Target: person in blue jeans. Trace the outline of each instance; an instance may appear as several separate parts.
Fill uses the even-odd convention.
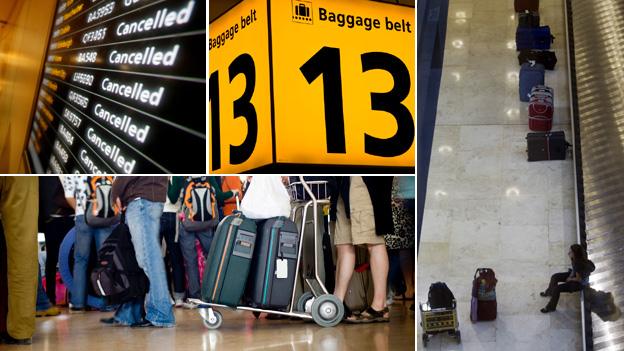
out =
[[[73,282],[71,288],[70,301],[71,303],[70,312],[75,313],[80,313],[86,310],[88,276],[87,270],[92,248],[93,241],[95,241],[96,250],[99,250],[104,242],[113,231],[114,226],[102,227],[92,227],[87,224],[85,218],[85,213],[90,196],[89,184],[87,176],[65,176],[61,178],[66,198],[69,204],[75,211],[75,227],[76,237],[74,245],[74,253]],[[99,305],[104,305],[104,300],[100,298],[101,302]]]
[[[169,293],[164,263],[161,253],[161,248],[159,240],[160,219],[162,215],[167,191],[167,177],[144,176],[140,177],[124,177],[116,177],[113,184],[112,197],[116,202],[118,207],[125,210],[125,219],[128,226],[135,251],[138,265],[143,269],[149,280],[149,290],[145,298],[139,297],[120,305],[113,318],[103,319],[103,323],[124,325],[134,327],[175,327],[175,317],[173,313],[173,302]]]

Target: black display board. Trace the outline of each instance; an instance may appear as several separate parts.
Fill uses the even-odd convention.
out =
[[[205,44],[206,24],[206,0],[65,0],[59,2],[50,39],[28,144],[28,152],[33,172],[39,173],[205,173],[206,167],[206,48]]]

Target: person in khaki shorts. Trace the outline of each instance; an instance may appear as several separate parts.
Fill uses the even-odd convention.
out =
[[[38,204],[38,182],[37,177],[0,177],[0,211],[6,244],[6,256],[0,255],[7,267],[7,276],[0,277],[0,279],[8,279],[8,314],[6,318],[6,330],[0,330],[0,344],[18,344],[27,345],[32,343],[31,339],[35,329],[35,311],[37,286],[38,254],[37,234]],[[1,313],[0,318],[4,319],[4,313]],[[4,320],[0,325],[5,326]]]
[[[355,245],[366,245],[369,253],[371,270],[374,288],[374,297],[371,306],[358,316],[353,316],[345,305],[346,311],[345,315],[348,322],[358,323],[375,322],[389,322],[389,311],[386,305],[386,294],[389,263],[383,234],[387,231],[392,230],[392,214],[390,205],[392,177],[368,177],[369,182],[365,185],[364,178],[357,176],[343,178],[339,180],[339,194],[334,204],[335,208],[334,241],[337,251],[336,284],[334,294],[343,302],[353,273],[355,262]],[[374,206],[372,199],[378,199],[379,195],[383,198],[386,193],[388,206]],[[382,217],[387,218],[389,214],[389,223],[382,221]]]

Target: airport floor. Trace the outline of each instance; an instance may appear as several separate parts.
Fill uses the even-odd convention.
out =
[[[2,351],[84,351],[147,350],[151,351],[188,350],[217,351],[221,350],[320,351],[349,350],[376,350],[380,351],[415,350],[414,338],[415,322],[414,312],[408,310],[411,303],[397,302],[391,306],[391,323],[358,325],[341,324],[333,328],[323,328],[312,322],[282,320],[276,321],[263,319],[255,320],[251,312],[233,311],[222,311],[224,315],[223,325],[217,330],[209,330],[204,327],[197,310],[175,309],[177,327],[168,329],[152,328],[135,329],[101,324],[99,318],[108,317],[110,313],[91,312],[80,314],[68,314],[67,309],[63,309],[63,314],[55,317],[38,318],[32,346],[14,346],[0,345]]]
[[[545,289],[552,273],[566,271],[569,264],[567,254],[569,246],[576,242],[576,231],[573,164],[571,160],[528,163],[526,151],[527,117],[527,103],[520,103],[518,95],[518,76],[519,68],[515,46],[516,20],[512,0],[451,0],[450,4],[445,55],[418,262],[418,299],[424,303],[430,283],[444,280],[457,298],[462,344],[458,346],[451,337],[433,336],[427,350],[581,350],[580,300],[578,294],[563,294],[556,312],[544,315],[539,310],[548,302],[538,294]],[[570,117],[563,0],[541,0],[540,5],[541,24],[550,26],[556,39],[553,47],[559,60],[555,71],[546,71],[546,84],[555,89],[555,113],[553,130],[564,130],[570,141]],[[498,319],[492,322],[471,323],[469,317],[472,279],[477,267],[493,267],[497,277]],[[418,349],[422,347],[421,339],[422,329],[418,326]]]

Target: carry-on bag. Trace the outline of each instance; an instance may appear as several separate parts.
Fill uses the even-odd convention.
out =
[[[89,194],[89,199],[85,211],[85,222],[92,227],[109,227],[117,224],[120,220],[120,216],[118,209],[115,208],[113,199],[112,198],[112,192],[113,176],[93,176],[88,178],[88,185],[87,190]]]
[[[516,31],[516,48],[518,51],[525,50],[550,50],[554,37],[551,33],[549,26],[541,26],[537,27],[518,27]]]
[[[553,110],[552,100],[548,101],[549,100],[543,99],[531,98],[528,111],[529,113],[529,129],[533,131],[537,131],[546,132],[552,130]]]
[[[530,63],[532,60],[533,62],[543,64],[546,70],[554,70],[557,62],[557,58],[554,51],[536,50],[521,50],[518,56],[519,65],[522,65],[524,63]]]
[[[539,11],[539,0],[514,0],[514,8],[515,12],[533,11],[535,12]]]
[[[554,105],[554,90],[551,88],[544,85],[536,85],[538,86],[534,86],[531,90],[530,96],[530,100],[546,100],[550,102],[550,103]]]
[[[520,101],[526,102],[530,102],[530,94],[533,87],[539,85],[543,85],[545,78],[545,73],[544,66],[540,64],[533,64],[526,63],[521,66],[519,77],[519,95]]]
[[[345,296],[344,301],[351,311],[355,311],[359,312],[364,310],[369,307],[373,300],[374,294],[372,277],[368,260],[368,253],[366,248],[356,247],[356,265]]]
[[[497,280],[494,271],[490,268],[478,268],[475,273],[473,280],[472,295],[473,301],[476,300],[476,320],[481,321],[487,321],[496,319],[497,312],[496,289]],[[472,317],[474,313],[473,306],[471,306],[471,319],[475,321]]]
[[[428,297],[428,301],[429,305],[432,309],[441,308],[454,308],[454,301],[455,299],[453,294],[446,284],[443,282],[437,282],[431,284],[429,288]]]
[[[90,275],[90,280],[96,294],[107,299],[107,304],[120,304],[145,295],[149,289],[149,280],[145,273],[138,264],[129,229],[122,217],[121,222],[104,242],[98,252],[98,260],[95,268]]]
[[[549,160],[565,160],[568,148],[570,145],[566,140],[564,131],[556,131],[554,132],[544,132],[528,133],[526,138],[527,142],[527,146],[528,160],[529,162]]]
[[[249,273],[257,235],[256,222],[247,218],[238,211],[231,215],[224,218],[217,226],[206,261],[201,293],[203,301],[231,306],[237,306],[243,296]]]
[[[278,310],[286,308],[290,305],[294,284],[300,237],[297,225],[291,220],[286,217],[275,217],[263,221],[259,231],[246,295],[248,302],[252,307]]]
[[[536,12],[525,11],[518,14],[518,26],[521,27],[528,27],[530,28],[535,27],[539,27],[540,25],[540,17],[538,13]]]

